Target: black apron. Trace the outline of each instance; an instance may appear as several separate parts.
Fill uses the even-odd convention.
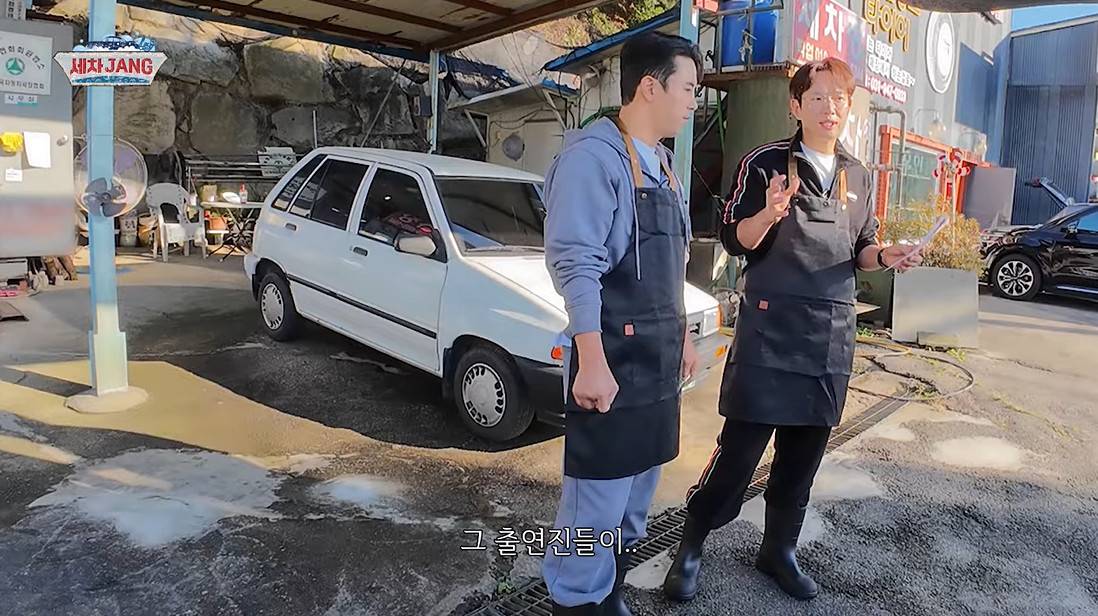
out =
[[[852,368],[856,328],[854,232],[847,206],[846,171],[839,166],[827,197],[814,196],[804,183],[791,201],[790,214],[776,225],[776,237],[768,252],[745,272],[745,295],[740,305],[733,346],[721,385],[720,413],[732,419],[777,425],[835,426],[840,420]],[[788,181],[800,176],[792,146],[788,161]]]
[[[578,350],[573,339],[566,393],[566,411],[564,475],[577,478],[606,479],[628,477],[673,460],[679,451],[681,368],[686,322],[683,293],[687,242],[685,217],[675,190],[675,180],[664,159],[660,161],[671,188],[644,188],[638,155],[629,136],[619,123],[629,156],[635,188],[636,236],[618,265],[602,277],[602,341],[608,363],[620,389],[608,413],[579,408],[571,391],[579,366]]]

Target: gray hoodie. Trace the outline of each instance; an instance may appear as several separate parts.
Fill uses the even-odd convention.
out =
[[[639,261],[635,192],[628,154],[622,134],[612,120],[603,117],[582,130],[566,133],[562,151],[547,171],[545,191],[547,214],[545,237],[546,261],[556,289],[563,296],[569,321],[566,337],[592,332],[601,332],[601,277],[620,263],[632,243],[636,253],[638,276],[643,277]],[[689,238],[690,223],[686,204],[680,193],[680,203]],[[656,153],[662,160],[669,160],[670,152],[660,145]],[[646,186],[656,186],[651,175],[645,173]]]

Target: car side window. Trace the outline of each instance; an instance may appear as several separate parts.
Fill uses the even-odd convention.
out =
[[[272,204],[273,208],[284,211],[288,209],[290,203],[301,188],[304,183],[308,180],[310,175],[324,157],[325,156],[315,156],[302,167],[289,181],[275,199]]]
[[[291,204],[289,209],[290,213],[307,218],[310,214],[320,190],[320,184],[323,179],[329,163],[326,160],[323,165],[312,174],[311,178],[304,184]]]
[[[341,160],[329,160],[311,209],[310,219],[345,230],[361,183],[368,169],[367,165]]]
[[[333,226],[345,229],[354,200],[362,180],[369,167],[365,165],[341,160],[327,159],[304,185],[289,208],[291,213]]]
[[[386,169],[378,169],[372,180],[359,224],[358,235],[393,245],[399,234],[404,233],[431,236],[433,228],[426,204],[418,182],[413,176],[407,174]]]
[[[1077,230],[1081,232],[1098,233],[1098,212],[1095,212],[1081,218],[1078,223]]]

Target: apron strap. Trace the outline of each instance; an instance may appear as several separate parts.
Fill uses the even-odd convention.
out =
[[[635,187],[640,189],[643,185],[643,172],[641,168],[639,156],[629,134],[618,116],[613,120],[623,137],[629,157]],[[677,184],[674,177],[665,160],[659,156],[662,169],[668,178],[670,187],[672,191],[677,193]]]
[[[676,179],[674,175],[666,161],[663,157],[660,157],[661,166],[664,172],[668,178],[669,186],[671,191],[677,194],[678,192],[677,184]]]

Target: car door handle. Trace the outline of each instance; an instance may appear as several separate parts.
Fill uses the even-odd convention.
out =
[[[368,256],[368,250],[364,248],[360,247],[354,247],[352,250],[354,253],[363,256]]]
[[[295,231],[298,229],[297,228],[296,224],[292,223],[285,223],[284,228],[290,231]]]

